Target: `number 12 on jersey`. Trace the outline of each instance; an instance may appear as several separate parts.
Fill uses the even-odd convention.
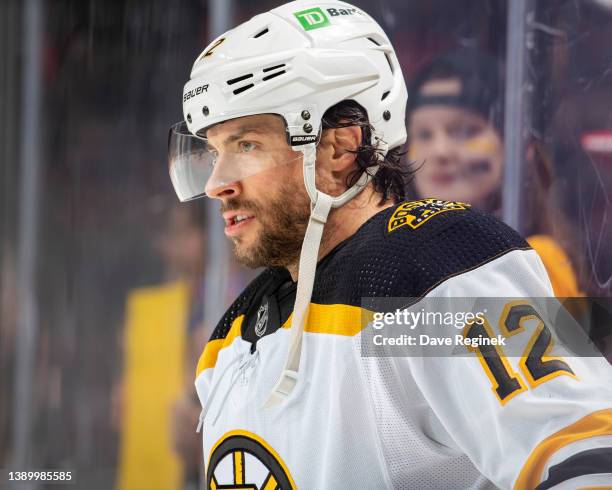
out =
[[[543,383],[558,376],[565,375],[578,379],[573,371],[562,358],[549,356],[554,340],[550,331],[541,317],[531,305],[525,302],[511,302],[506,305],[501,315],[499,324],[501,332],[506,338],[525,332],[524,323],[529,320],[536,320],[536,328],[523,352],[519,362],[519,366],[523,376],[513,370],[501,346],[495,345],[488,345],[466,346],[468,350],[477,354],[482,366],[492,383],[494,392],[501,404],[505,405],[510,399],[528,389],[525,378],[530,388],[534,388]],[[464,328],[464,337],[476,339],[484,337],[495,338],[491,325],[486,320],[481,323],[471,323]]]

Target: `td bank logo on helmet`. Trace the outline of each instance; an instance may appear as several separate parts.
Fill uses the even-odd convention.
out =
[[[309,30],[325,27],[331,25],[327,14],[331,17],[355,15],[356,14],[361,15],[361,12],[354,8],[339,9],[337,8],[326,8],[327,16],[320,7],[317,7],[293,13],[298,20],[304,29],[308,31]]]
[[[323,27],[330,25],[329,19],[327,17],[319,7],[314,7],[316,8],[312,8],[294,13],[294,15],[298,20],[304,29],[308,31],[309,30],[315,29]]]

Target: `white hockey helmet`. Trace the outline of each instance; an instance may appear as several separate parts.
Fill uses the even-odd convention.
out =
[[[227,120],[254,114],[278,114],[285,120],[289,144],[296,150],[306,144],[315,142],[321,128],[321,118],[327,109],[344,100],[353,100],[365,109],[382,152],[403,144],[406,139],[404,116],[407,94],[405,83],[396,55],[384,31],[367,13],[344,2],[330,1],[316,2],[305,0],[291,2],[255,17],[218,37],[197,58],[183,92],[183,111],[185,123],[176,125],[171,133],[170,155],[170,173],[180,200],[188,200],[204,195],[204,183],[210,176],[214,157],[204,158],[205,150],[199,151],[200,142],[189,139],[190,134],[204,136],[207,128]],[[236,165],[240,173],[221,179],[223,185],[233,176],[237,181],[245,177],[244,168],[259,170],[257,165]],[[312,199],[314,190],[308,189]]]
[[[349,100],[356,102],[366,111],[381,155],[406,142],[405,115],[407,90],[395,52],[382,28],[365,12],[347,3],[336,1],[297,0],[256,16],[214,40],[194,62],[190,80],[183,90],[183,110],[185,121],[172,127],[169,144],[170,175],[180,200],[185,201],[205,195],[206,182],[212,180],[219,186],[240,180],[269,167],[268,162],[246,161],[243,152],[236,160],[213,166],[215,158],[205,147],[206,130],[214,125],[228,120],[256,114],[276,114],[284,119],[288,143],[303,162],[305,186],[312,204],[311,215],[300,255],[298,283],[286,364],[265,406],[279,405],[294,390],[298,377],[303,329],[311,298],[321,237],[330,209],[344,205],[366,186],[379,167],[370,167],[352,187],[339,196],[330,196],[316,189],[315,176],[316,144],[321,130],[322,118],[326,110],[342,101]]]

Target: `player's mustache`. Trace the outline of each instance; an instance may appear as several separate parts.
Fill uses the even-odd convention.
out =
[[[259,211],[261,207],[251,200],[244,200],[232,199],[223,204],[220,209],[220,212],[223,213],[227,211],[241,210],[248,211]]]

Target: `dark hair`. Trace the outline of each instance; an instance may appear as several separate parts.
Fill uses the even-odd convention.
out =
[[[354,151],[358,168],[349,174],[346,185],[351,188],[357,181],[364,171],[368,173],[368,168],[378,165],[379,169],[373,177],[372,182],[375,191],[381,195],[381,205],[390,200],[397,203],[405,199],[407,185],[412,179],[414,171],[402,159],[405,153],[401,147],[392,148],[384,155],[378,144],[378,138],[374,137],[376,141],[372,143],[373,133],[373,127],[369,121],[367,112],[361,105],[351,100],[345,100],[333,106],[326,111],[322,119],[322,130],[355,126],[359,126],[362,131],[362,140],[360,146]]]

